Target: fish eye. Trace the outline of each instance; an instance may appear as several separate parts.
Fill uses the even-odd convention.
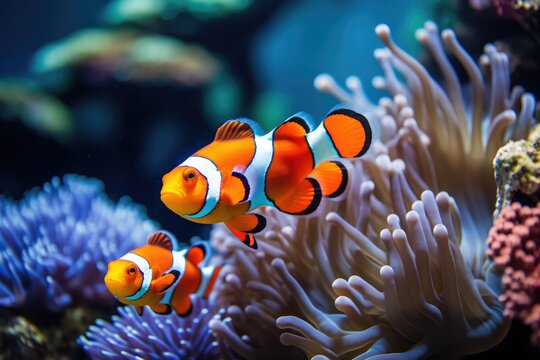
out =
[[[196,175],[194,171],[192,170],[191,170],[184,172],[183,176],[184,180],[184,181],[188,182],[193,181],[196,177]]]
[[[128,275],[134,275],[136,271],[136,270],[134,266],[132,266],[128,268],[127,271]]]

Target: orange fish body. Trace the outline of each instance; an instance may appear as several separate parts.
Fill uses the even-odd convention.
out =
[[[208,298],[221,267],[200,267],[206,255],[206,249],[202,244],[178,251],[173,250],[174,242],[171,235],[165,232],[156,232],[149,239],[147,244],[130,252],[119,259],[109,263],[108,270],[104,280],[109,291],[122,303],[136,307],[138,313],[142,314],[143,306],[149,306],[155,312],[161,314],[168,314],[174,309],[180,316],[186,316],[191,312],[192,306],[190,295],[195,294]]]
[[[367,151],[371,142],[371,130],[367,118],[349,109],[338,109],[329,113],[319,126],[315,126],[307,114],[299,113],[291,117],[269,133],[264,134],[257,124],[247,119],[230,120],[219,128],[213,142],[195,153],[164,176],[161,198],[166,206],[179,215],[193,222],[208,224],[223,222],[239,239],[252,248],[258,248],[253,234],[265,228],[266,221],[264,217],[251,211],[262,206],[273,206],[284,212],[298,215],[309,214],[316,210],[323,196],[337,197],[345,190],[348,180],[348,173],[344,164],[335,159],[359,157]]]

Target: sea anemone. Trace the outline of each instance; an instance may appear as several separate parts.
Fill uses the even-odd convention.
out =
[[[488,244],[488,254],[495,264],[503,273],[502,280],[503,292],[498,299],[505,305],[504,314],[509,317],[518,317],[533,330],[531,341],[535,346],[540,347],[540,202],[535,207],[523,206],[516,202],[510,205],[503,207],[499,215],[489,233]]]
[[[257,253],[244,249],[222,228],[216,227],[212,234],[213,241],[221,244],[232,263],[226,267],[217,301],[227,311],[209,326],[242,357],[295,358],[299,349],[309,356],[324,358],[366,358],[378,354],[399,354],[412,358],[435,356],[457,357],[482,351],[495,345],[507,334],[509,322],[498,299],[498,276],[486,256],[485,240],[492,221],[496,191],[491,164],[497,149],[508,140],[525,137],[535,122],[535,98],[518,87],[510,88],[507,56],[488,44],[478,64],[466,53],[451,30],[444,30],[440,39],[436,25],[430,22],[417,32],[417,37],[433,55],[442,75],[441,86],[418,61],[399,48],[392,40],[388,26],[379,25],[375,31],[387,48],[374,51],[385,75],[374,80],[375,87],[388,91],[393,98],[382,98],[377,106],[368,102],[356,77],[347,79],[348,92],[339,87],[329,75],[320,75],[315,82],[317,88],[333,94],[342,102],[365,112],[381,135],[368,155],[354,162],[349,188],[341,201],[324,201],[317,213],[299,219],[270,209],[263,211],[270,221]],[[442,44],[469,76],[470,86],[462,86]]]
[[[92,359],[213,359],[217,359],[224,350],[209,330],[208,323],[214,314],[211,303],[198,297],[193,297],[193,311],[188,317],[182,318],[175,314],[163,315],[156,314],[148,308],[144,308],[143,315],[139,316],[133,307],[126,306],[118,309],[119,315],[112,316],[112,323],[97,319],[96,325],[90,327],[85,336],[81,336],[77,341]]]
[[[44,185],[42,190],[36,189],[29,191],[19,203],[0,197],[0,305],[6,307],[26,307],[41,304],[49,310],[56,311],[64,309],[76,298],[84,301],[100,303],[111,303],[113,299],[103,282],[108,262],[145,242],[149,235],[157,229],[156,224],[147,218],[142,207],[135,205],[127,198],[123,198],[117,203],[112,202],[103,192],[103,184],[98,180],[75,175],[65,175],[62,182],[56,177]]]

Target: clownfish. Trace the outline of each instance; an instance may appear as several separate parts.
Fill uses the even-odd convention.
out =
[[[363,115],[348,109],[337,109],[330,112],[317,127],[307,113],[300,112],[289,118],[269,133],[264,134],[258,124],[248,119],[229,120],[218,129],[213,142],[198,151],[162,177],[161,200],[169,209],[184,218],[197,223],[209,224],[224,222],[231,232],[250,247],[256,249],[257,245],[253,234],[265,229],[266,221],[263,216],[250,211],[262,206],[272,206],[286,213],[298,215],[310,214],[318,208],[322,197],[336,197],[343,193],[348,183],[348,172],[346,166],[336,159],[359,157],[367,151],[371,143],[372,133],[369,123]]]
[[[201,267],[207,255],[207,249],[203,243],[178,251],[174,250],[176,243],[173,236],[166,232],[160,231],[150,236],[147,244],[132,251],[108,264],[108,270],[104,279],[107,289],[121,302],[135,307],[139,315],[142,315],[143,306],[147,305],[157,314],[170,314],[173,308],[179,316],[188,316],[192,309],[191,294],[195,294],[207,299],[211,291],[222,266],[213,267],[211,266]]]

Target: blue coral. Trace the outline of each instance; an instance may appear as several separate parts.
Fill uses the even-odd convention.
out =
[[[209,329],[208,322],[214,317],[213,307],[210,302],[193,296],[193,311],[187,318],[180,317],[174,313],[167,315],[159,315],[152,312],[149,308],[145,308],[142,316],[138,315],[133,307],[122,307],[118,309],[119,315],[112,316],[112,323],[98,319],[95,325],[91,326],[85,335],[80,337],[77,341],[92,359],[216,359],[220,357],[221,347]]]
[[[30,190],[19,203],[0,197],[0,306],[21,308],[40,303],[50,311],[59,311],[71,304],[75,299],[93,302],[112,302],[113,298],[104,286],[103,279],[108,262],[144,243],[147,238],[158,226],[145,215],[144,208],[133,204],[128,198],[123,198],[116,204],[103,193],[103,184],[98,180],[76,175],[65,175],[62,181],[55,177],[41,189]]]

